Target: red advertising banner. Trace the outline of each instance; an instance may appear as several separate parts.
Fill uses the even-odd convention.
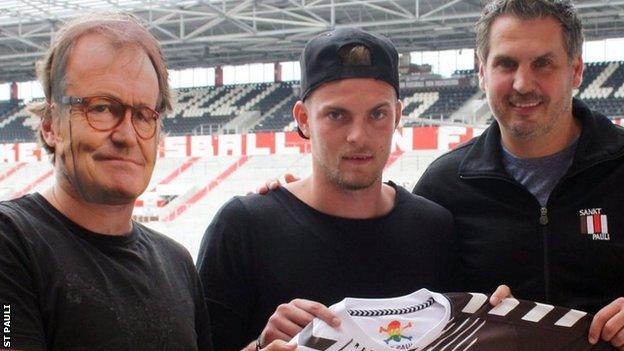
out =
[[[159,158],[178,158],[216,156],[243,156],[285,154],[299,154],[311,152],[311,145],[309,141],[301,138],[296,132],[267,132],[252,134],[211,135],[199,136],[173,136],[165,137],[160,143],[158,153]],[[469,127],[443,126],[427,127],[399,128],[394,132],[392,151],[433,150],[449,150],[481,133],[483,129],[477,129]],[[45,152],[35,143],[13,143],[9,144],[0,144],[0,162],[8,163],[23,162],[46,161]]]

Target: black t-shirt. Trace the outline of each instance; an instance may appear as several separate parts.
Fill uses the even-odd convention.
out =
[[[209,322],[199,280],[190,255],[183,247],[172,240],[134,222],[132,232],[124,237],[98,234],[79,226],[60,213],[39,194],[31,194],[15,200],[0,203],[0,305],[10,306],[10,328],[3,330],[4,348],[8,339],[11,348],[32,350],[210,350]]]
[[[330,305],[348,296],[379,297],[403,295],[423,287],[441,291],[453,290],[457,257],[452,218],[448,211],[428,200],[412,194],[400,187],[390,184],[396,188],[395,206],[387,215],[372,219],[348,219],[331,216],[315,210],[282,188],[263,196],[256,195],[234,198],[224,205],[208,227],[199,252],[198,265],[212,322],[213,341],[216,349],[221,351],[238,350],[257,337],[278,305],[296,298],[304,298]]]

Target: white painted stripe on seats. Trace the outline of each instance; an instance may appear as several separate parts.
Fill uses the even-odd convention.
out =
[[[476,312],[488,299],[487,295],[479,293],[470,293],[472,296],[471,300],[470,300],[462,310],[462,312],[472,314]]]
[[[488,314],[501,316],[505,316],[511,311],[517,307],[519,303],[519,301],[513,298],[505,298],[507,299],[503,299],[501,303],[489,311]]]
[[[552,310],[554,309],[554,306],[545,304],[537,303],[535,304],[537,305],[521,318],[524,320],[532,322],[538,322],[544,317]]]
[[[567,313],[556,322],[555,321],[555,325],[560,326],[567,327],[571,327],[588,313],[585,312],[576,310],[571,310]]]

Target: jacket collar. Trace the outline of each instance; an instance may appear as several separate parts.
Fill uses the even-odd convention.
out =
[[[581,133],[573,162],[568,173],[574,173],[599,162],[624,156],[624,128],[615,125],[605,116],[597,112],[590,110],[586,104],[575,98],[573,102],[573,116],[581,122]],[[468,150],[460,164],[459,171],[459,176],[489,176],[510,178],[502,164],[502,154],[500,138],[500,127],[496,121],[478,137],[473,139],[471,143],[465,146]]]

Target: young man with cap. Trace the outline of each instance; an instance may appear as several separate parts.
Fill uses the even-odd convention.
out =
[[[399,100],[398,53],[387,38],[357,29],[343,28],[321,34],[308,42],[300,59],[302,70],[302,95],[292,110],[301,136],[310,140],[312,147],[312,176],[292,183],[263,196],[257,195],[234,198],[224,205],[206,231],[199,253],[198,265],[211,318],[216,349],[225,351],[239,349],[248,344],[249,349],[260,348],[277,339],[289,340],[316,316],[336,326],[341,322],[325,307],[348,296],[371,297],[399,296],[424,287],[445,292],[453,288],[456,256],[451,215],[445,209],[392,183],[382,184],[381,176],[390,152],[393,133],[400,119],[402,106]]]

